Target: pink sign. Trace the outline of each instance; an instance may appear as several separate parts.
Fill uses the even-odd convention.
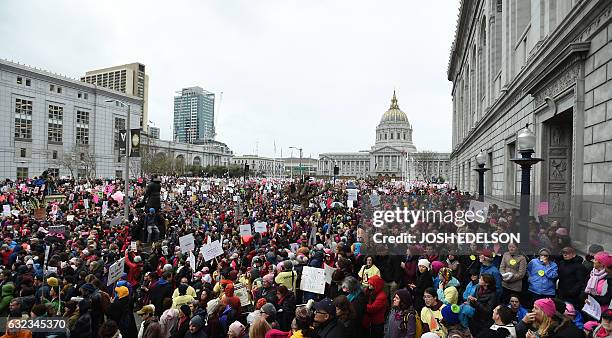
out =
[[[549,211],[549,206],[548,202],[540,202],[538,208],[538,215],[541,216],[548,215]]]

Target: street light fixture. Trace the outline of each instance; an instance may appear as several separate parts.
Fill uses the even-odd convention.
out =
[[[482,202],[484,201],[484,173],[487,171],[492,170],[489,168],[485,168],[486,161],[486,157],[482,150],[482,149],[476,157],[476,162],[479,168],[473,169],[478,172],[479,179],[478,188],[478,200]]]
[[[530,179],[531,167],[537,163],[543,161],[543,159],[533,157],[536,140],[535,134],[529,129],[529,124],[527,124],[524,129],[519,132],[517,136],[518,151],[521,155],[521,158],[514,158],[510,160],[521,167],[521,196],[520,205],[519,228],[521,240],[520,243],[520,249],[527,254],[529,238],[529,225],[528,221],[530,206]]]
[[[129,194],[129,143],[130,128],[131,108],[130,104],[120,100],[112,99],[108,99],[104,102],[110,103],[115,102],[119,104],[123,107],[127,107],[126,129],[125,152],[125,162],[124,185],[124,217],[126,221],[129,219],[129,207],[130,203]]]

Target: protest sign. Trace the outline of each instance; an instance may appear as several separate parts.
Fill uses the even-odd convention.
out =
[[[182,216],[185,217],[186,214],[185,213],[184,209],[182,205],[178,205],[178,208]]]
[[[334,268],[326,264],[324,264],[325,277],[325,281],[327,284],[331,284],[332,280],[333,273],[336,271],[336,268]]]
[[[195,249],[195,240],[193,234],[188,234],[179,238],[179,242],[181,253],[186,253]]]
[[[540,202],[538,206],[538,215],[541,216],[548,215],[549,211],[549,206],[548,202],[544,201],[542,202]]]
[[[290,250],[295,253],[299,248],[299,244],[297,243],[290,243]]]
[[[60,234],[65,234],[65,232],[66,230],[64,225],[58,225],[56,226],[49,226],[48,229],[49,233]]]
[[[204,245],[201,249],[202,254],[205,261],[208,261],[213,259],[218,256],[223,255],[223,251],[222,246],[219,240],[215,240],[209,244]]]
[[[267,231],[267,222],[257,222],[255,223],[254,224],[255,232],[262,233],[268,232]]]
[[[474,212],[476,214],[483,216],[485,220],[488,216],[489,208],[489,203],[485,202],[481,202],[476,200],[470,200],[469,209],[470,210]]]
[[[240,236],[243,236],[248,235],[248,236],[252,235],[251,230],[251,225],[249,224],[242,224],[244,225],[240,225]]]
[[[188,260],[190,264],[190,267],[195,270],[196,262],[196,260],[194,255],[192,251],[189,252]]]
[[[350,201],[357,201],[358,191],[357,189],[347,189],[348,196],[347,200]]]
[[[3,211],[2,215],[6,217],[10,216],[11,214],[11,210],[10,205],[6,204],[4,205],[3,206]]]
[[[106,214],[108,211],[108,201],[103,201],[102,207],[101,211],[102,215],[106,215]]]
[[[347,200],[347,208],[352,209],[353,207],[353,202],[355,201],[351,200]]]
[[[70,222],[74,220],[75,216],[76,215],[67,215],[66,218],[67,221]]]
[[[250,305],[250,301],[248,293],[248,291],[245,286],[241,283],[237,283],[239,284],[235,284],[234,291],[234,295],[239,298],[241,302],[241,306],[246,306]]]
[[[585,302],[585,304],[582,310],[585,313],[599,321],[601,317],[601,307],[599,303],[590,295],[588,295],[588,302]]]
[[[372,207],[375,207],[379,205],[380,203],[380,196],[376,194],[372,194],[370,197],[370,202]]]
[[[89,201],[88,199],[84,199],[83,201],[85,209],[89,209]]]
[[[47,272],[52,273],[57,273],[57,267],[52,266],[48,266],[50,267],[47,267]]]
[[[131,241],[130,246],[132,252],[137,252],[137,242],[135,241]]]
[[[301,290],[315,293],[320,294],[324,294],[325,290],[325,270],[323,269],[304,266],[302,273],[302,277],[300,285]]]
[[[110,266],[109,269],[107,282],[107,286],[112,284],[119,280],[124,271],[124,258],[121,259]]]

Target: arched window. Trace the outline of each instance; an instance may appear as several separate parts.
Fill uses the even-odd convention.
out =
[[[394,139],[394,135],[392,131],[390,134],[390,139],[393,140]]]

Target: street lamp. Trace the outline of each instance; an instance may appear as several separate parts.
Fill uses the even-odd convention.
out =
[[[518,151],[521,155],[521,158],[514,158],[510,160],[521,167],[521,194],[520,205],[519,228],[521,240],[520,243],[520,249],[525,253],[527,252],[529,239],[529,228],[528,219],[530,207],[530,175],[531,167],[544,159],[531,157],[535,153],[534,149],[536,140],[535,135],[529,128],[529,124],[527,124],[525,128],[519,132],[517,137]]]
[[[485,155],[482,150],[481,150],[479,154],[476,156],[476,162],[479,168],[473,169],[478,172],[479,179],[478,192],[478,200],[482,202],[484,201],[484,173],[487,171],[492,170],[489,168],[485,168],[486,159]]]
[[[299,150],[300,156],[300,161],[299,166],[301,174],[302,180],[303,182],[304,178],[304,175],[302,167],[302,148],[299,148],[291,146],[288,148]]]
[[[109,99],[104,101],[108,103],[115,102],[119,104],[123,107],[127,107],[126,129],[125,152],[125,159],[124,188],[124,215],[126,222],[129,218],[129,206],[130,202],[129,195],[129,141],[130,130],[131,106],[126,102],[114,99]]]

